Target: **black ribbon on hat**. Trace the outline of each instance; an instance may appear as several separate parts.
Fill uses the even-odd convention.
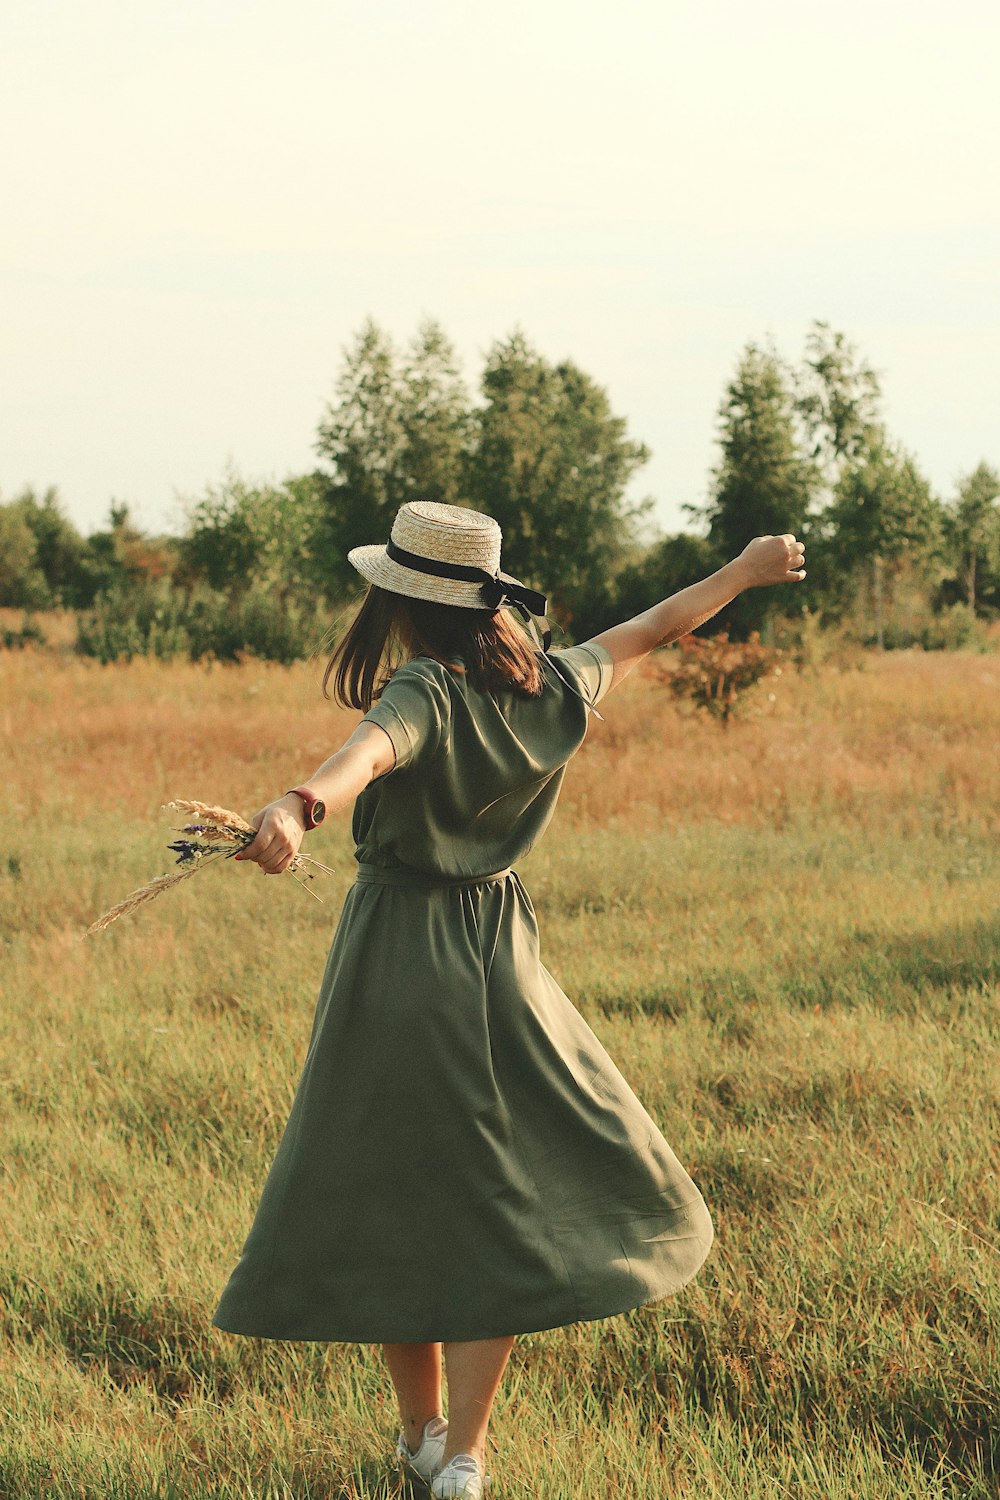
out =
[[[518,612],[531,632],[537,629],[534,617],[540,619],[543,627],[542,654],[561,678],[597,717],[603,721],[603,716],[558,667],[549,652],[551,633],[546,617],[547,603],[546,595],[497,570],[494,574],[481,567],[444,561],[411,552],[399,546],[390,538],[385,545],[386,556],[401,565],[428,575],[481,584],[483,607],[494,610],[509,602]]]

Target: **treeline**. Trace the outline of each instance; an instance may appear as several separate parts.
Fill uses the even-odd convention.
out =
[[[550,595],[550,615],[572,639],[584,638],[713,572],[756,535],[791,531],[807,543],[808,583],[781,590],[750,590],[701,628],[704,635],[725,628],[736,641],[807,612],[815,627],[838,626],[865,644],[936,647],[984,644],[990,622],[1000,616],[1000,474],[984,460],[960,479],[952,496],[937,497],[912,456],[886,431],[877,376],[840,334],[816,320],[799,364],[789,364],[769,344],[748,343],[718,408],[720,460],[710,477],[708,501],[684,506],[694,529],[671,535],[651,535],[652,498],[629,504],[625,491],[651,454],[613,411],[606,391],[572,361],[549,362],[517,331],[488,350],[473,401],[441,325],[428,319],[403,350],[369,319],[344,353],[333,396],[317,424],[317,468],[277,484],[251,484],[235,472],[184,505],[184,534],[149,537],[132,523],[127,504],[111,504],[106,527],[83,537],[65,514],[56,491],[27,491],[0,506],[0,603],[29,611],[21,637],[37,636],[29,612],[59,607],[76,612],[78,649],[108,661],[138,653],[234,658],[245,652],[287,661],[318,650],[336,619],[365,587],[345,559],[350,546],[386,538],[398,505],[418,497],[467,504],[495,515],[503,530],[504,568]]]

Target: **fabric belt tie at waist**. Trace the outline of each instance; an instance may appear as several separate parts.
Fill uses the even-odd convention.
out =
[[[359,863],[356,878],[358,882],[400,886],[434,888],[471,887],[499,881],[514,873],[512,866],[490,874],[474,877],[456,878],[408,869],[389,868],[371,864]]]

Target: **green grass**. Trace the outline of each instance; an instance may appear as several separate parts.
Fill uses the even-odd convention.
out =
[[[570,782],[550,834],[518,867],[539,916],[543,961],[588,1019],[706,1196],[718,1236],[704,1268],[679,1296],[611,1319],[518,1337],[493,1413],[490,1457],[496,1500],[505,1496],[851,1500],[997,1495],[1000,1220],[996,1153],[1000,858],[994,831],[922,803],[903,830],[814,802],[773,822],[674,821],[661,815],[599,822],[578,804]],[[375,1346],[249,1341],[213,1329],[209,1318],[243,1241],[299,1076],[324,959],[353,870],[347,818],[323,829],[310,849],[338,868],[319,905],[290,882],[263,882],[255,868],[210,869],[90,940],[82,928],[122,894],[167,867],[168,818],[143,812],[110,823],[93,795],[33,821],[9,791],[0,864],[0,1320],[0,1497],[339,1500],[406,1494],[389,1460],[398,1424],[390,1379]],[[168,794],[203,795],[220,786],[217,765],[184,781],[167,769]]]

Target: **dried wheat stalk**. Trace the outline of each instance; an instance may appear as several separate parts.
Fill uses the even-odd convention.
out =
[[[160,876],[147,885],[135,890],[93,922],[86,930],[87,936],[104,929],[120,916],[125,915],[136,907],[157,896],[164,890],[196,873],[197,865],[189,869]]]
[[[185,824],[178,832],[198,835],[197,839],[182,839],[167,846],[178,853],[177,863],[186,864],[189,868],[159,876],[148,884],[132,892],[94,921],[86,930],[87,935],[101,931],[118,918],[159,895],[163,891],[194,874],[207,863],[230,858],[253,840],[257,831],[240,815],[228,809],[194,800],[177,798],[163,806],[198,817],[198,822]],[[331,875],[333,870],[310,856],[297,853],[287,868],[293,879],[318,900],[323,900],[305,886],[298,872],[311,880],[316,869]]]
[[[187,813],[230,829],[253,832],[251,825],[238,814],[228,809],[188,799],[177,798],[163,806]]]

